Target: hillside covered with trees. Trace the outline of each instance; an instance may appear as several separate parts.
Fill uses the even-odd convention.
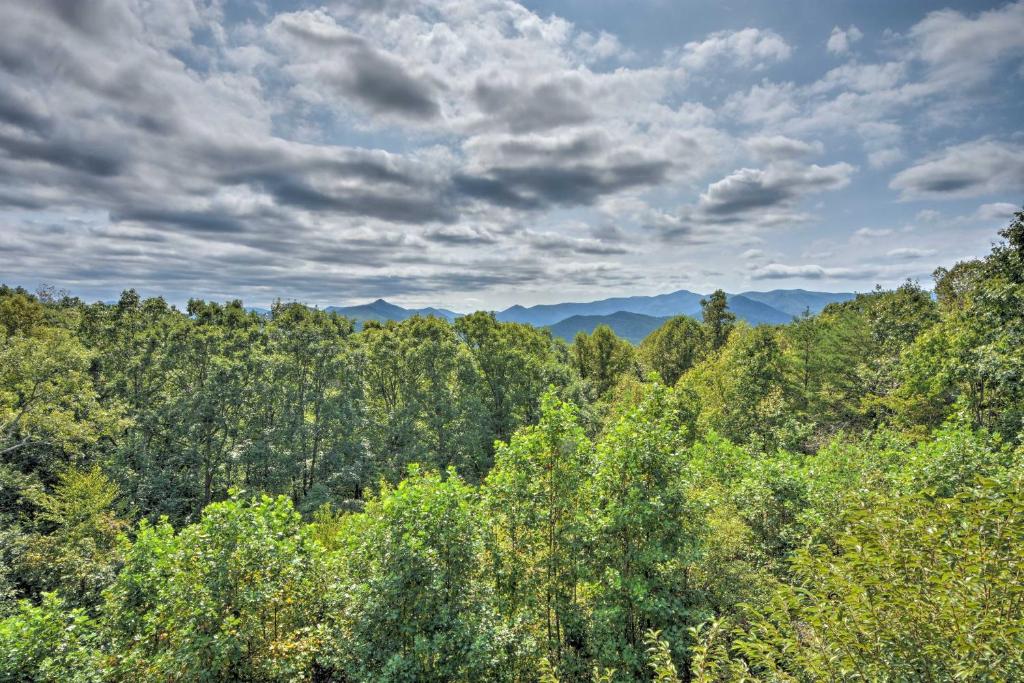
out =
[[[1024,680],[1024,212],[1019,212],[986,258],[935,271],[934,294],[915,282],[858,296],[785,324],[753,327],[737,320],[722,291],[703,300],[703,319],[673,317],[635,346],[601,326],[567,344],[545,330],[483,314],[364,323],[297,304],[277,304],[265,317],[234,303],[190,302],[184,311],[127,290],[116,304],[89,304],[59,293],[0,288],[0,681],[625,682]]]

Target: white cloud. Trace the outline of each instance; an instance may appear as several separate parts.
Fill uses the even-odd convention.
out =
[[[781,135],[762,135],[753,137],[745,141],[748,148],[760,159],[770,161],[799,158],[806,156],[823,154],[824,146],[820,141],[809,142]]]
[[[868,243],[880,238],[887,237],[894,234],[894,230],[886,228],[868,228],[866,227],[856,230],[851,238],[851,242],[863,244]]]
[[[886,252],[886,257],[895,260],[912,260],[932,256],[938,253],[933,249],[927,249],[906,247],[893,249]]]
[[[929,198],[957,198],[981,196],[1001,192],[1024,192],[1024,146],[1018,144],[989,139],[983,139],[950,146],[944,150],[920,160],[912,166],[896,174],[888,186],[899,191],[902,199]]]
[[[815,264],[790,265],[778,263],[771,263],[755,269],[750,273],[753,280],[784,279],[794,279],[798,278],[811,280],[834,279],[861,279],[873,277],[879,273],[879,269],[872,267],[851,268],[847,267],[828,267]]]
[[[847,29],[843,29],[838,26],[834,27],[827,42],[827,48],[830,53],[838,55],[846,54],[850,49],[852,44],[857,42],[863,37],[863,33],[854,25],[850,25]]]
[[[910,30],[909,35],[914,44],[916,56],[930,67],[933,78],[952,87],[964,87],[988,80],[993,74],[997,64],[1008,59],[1017,59],[1024,55],[1024,2],[1017,1],[996,9],[982,12],[972,17],[952,9],[944,9],[930,13]]]
[[[796,85],[792,83],[779,83],[765,82],[751,87],[747,92],[736,92],[728,97],[722,107],[722,112],[743,123],[754,125],[769,125],[783,122],[797,115],[801,109]]]
[[[904,79],[907,71],[907,64],[898,60],[877,64],[866,64],[848,63],[830,70],[826,73],[824,77],[810,86],[808,91],[815,94],[837,90],[848,92],[870,93],[880,91],[888,90],[894,87]]]
[[[979,219],[986,221],[1003,221],[1012,217],[1016,212],[1021,211],[1021,205],[1005,202],[1000,202],[996,203],[989,203],[979,206],[974,215]]]
[[[685,68],[693,70],[704,70],[720,59],[739,66],[761,68],[771,62],[785,61],[792,55],[792,47],[778,34],[769,30],[753,28],[747,28],[737,31],[724,31],[711,34],[704,40],[689,42],[684,46],[678,63]]]
[[[220,0],[105,0],[84,11],[58,12],[67,2],[0,2],[0,244],[10,277],[44,277],[73,286],[119,287],[126,279],[155,288],[173,281],[190,295],[294,295],[321,302],[339,292],[432,299],[440,292],[505,296],[564,272],[583,291],[624,281],[655,283],[678,277],[681,255],[724,272],[736,252],[764,264],[749,248],[772,240],[770,254],[802,254],[805,231],[822,230],[837,252],[849,247],[838,227],[858,188],[833,208],[822,195],[850,186],[859,144],[871,169],[894,166],[908,149],[923,158],[892,181],[903,195],[999,194],[963,222],[999,219],[1019,190],[1021,140],[1006,131],[972,153],[957,149],[956,128],[935,130],[985,97],[1006,111],[1011,89],[971,92],[948,84],[948,63],[966,62],[977,73],[1012,65],[1016,36],[994,24],[1016,22],[1019,4],[982,14],[934,13],[908,34],[888,39],[880,60],[872,61],[855,27],[837,28],[851,57],[835,69],[813,64],[783,73],[781,83],[761,79],[762,69],[790,60],[799,46],[786,41],[794,32],[756,28],[712,33],[667,53],[633,54],[611,30],[582,30],[571,21],[509,1],[379,0],[265,9],[240,21]],[[935,176],[962,166],[961,186],[936,191]],[[576,263],[596,254],[615,258],[597,269]],[[798,257],[813,264],[832,263],[817,250]],[[951,139],[949,151],[928,154],[928,143]],[[863,243],[881,256],[883,245]]]
[[[781,205],[786,205],[807,194],[836,189],[846,186],[856,168],[849,164],[839,163],[827,166],[780,163],[761,169],[743,168],[710,185],[700,197],[698,206],[703,213],[711,215],[733,215]]]
[[[868,162],[872,169],[882,169],[893,165],[903,160],[906,157],[902,150],[894,148],[895,149],[883,149],[868,153]]]

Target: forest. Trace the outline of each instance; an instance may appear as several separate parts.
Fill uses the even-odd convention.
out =
[[[625,682],[1024,681],[1024,214],[1022,210],[994,240],[990,255],[934,271],[934,282],[874,290],[786,324],[751,326],[736,320],[721,291],[703,301],[703,318],[674,317],[634,347],[603,326],[567,344],[544,330],[478,312],[450,321],[432,317],[364,324],[296,303],[277,303],[267,316],[247,311],[242,304],[191,300],[184,311],[128,289],[116,303],[88,303],[53,289],[0,288],[0,681]]]

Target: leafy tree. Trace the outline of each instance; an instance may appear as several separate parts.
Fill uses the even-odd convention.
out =
[[[702,512],[688,500],[684,474],[687,438],[675,406],[674,392],[658,384],[648,385],[641,403],[607,432],[597,446],[596,465],[590,496],[595,506],[591,516],[592,558],[588,563],[594,585],[587,591],[593,595],[593,650],[598,663],[634,680],[645,680],[644,635],[650,628],[664,629],[680,655],[684,652],[687,625],[694,625],[706,618],[689,575],[698,553]]]
[[[397,482],[410,462],[424,462],[442,469],[452,465],[464,474],[478,478],[487,467],[484,426],[485,414],[482,383],[472,355],[458,337],[450,324],[438,318],[417,316],[402,322],[366,326],[359,337],[365,360],[364,373],[371,455],[388,479]]]
[[[638,350],[638,354],[648,368],[658,373],[663,382],[670,386],[674,386],[680,377],[702,358],[704,345],[702,329],[699,323],[687,316],[677,316],[669,320],[643,340]]]
[[[597,399],[611,390],[621,375],[635,368],[635,351],[629,343],[618,338],[608,325],[598,325],[590,335],[583,332],[578,333],[572,345],[571,354],[574,365],[580,376],[591,384]]]
[[[507,441],[520,426],[537,422],[540,411],[540,397],[549,385],[565,386],[570,380],[559,346],[547,330],[541,330],[525,324],[497,322],[493,313],[478,312],[456,319],[455,327],[472,354],[486,386],[485,403],[490,416],[488,445],[497,440]]]
[[[727,296],[723,290],[719,289],[711,294],[708,299],[701,299],[702,317],[703,325],[709,350],[715,352],[724,346],[735,324],[736,318],[735,314],[728,309]]]
[[[490,561],[501,612],[508,621],[526,623],[530,633],[541,645],[541,652],[562,675],[576,681],[585,671],[587,639],[584,609],[578,588],[583,577],[589,506],[585,486],[591,466],[592,448],[579,424],[574,406],[559,401],[551,390],[543,398],[540,424],[520,430],[508,444],[498,444],[494,467],[486,480],[483,494],[493,537]]]
[[[949,404],[955,404],[974,424],[994,428],[1009,438],[1018,438],[1024,429],[1024,392],[1021,388],[1024,366],[1024,288],[1024,212],[1018,212],[1012,224],[1000,233],[1005,239],[980,263],[959,265],[947,274],[940,271],[936,290],[942,292],[946,315],[938,325],[920,337],[908,351],[903,374],[905,386],[895,397],[896,409],[909,421],[934,425],[950,412]]]
[[[121,563],[123,547],[122,534],[127,531],[127,522],[118,515],[119,489],[97,466],[89,470],[69,469],[62,473],[53,493],[27,492],[38,511],[34,519],[39,530],[23,539],[19,568],[24,578],[32,583],[34,592],[59,590],[71,606],[94,607],[100,602],[100,592],[114,580]]]
[[[1024,527],[1024,509],[1019,502],[1020,472],[998,476],[952,498],[934,498],[920,494],[894,500],[876,499],[871,507],[849,514],[850,526],[835,549],[815,545],[796,554],[793,568],[797,576],[797,585],[779,584],[767,608],[750,611],[729,637],[719,625],[705,630],[694,681],[947,680],[985,679],[1013,680],[1024,666],[1021,624],[1024,588],[1019,580],[1022,559],[1019,549]]]
[[[297,304],[278,304],[272,308],[270,321],[266,324],[267,346],[265,369],[269,376],[261,379],[273,389],[251,419],[261,432],[247,452],[244,482],[264,490],[289,490],[297,501],[302,499],[318,484],[329,487],[340,499],[358,497],[366,473],[359,471],[358,462],[362,455],[357,429],[361,402],[358,372],[346,341],[353,331],[351,322],[345,318]]]
[[[368,501],[366,510],[343,531],[340,608],[343,618],[335,640],[337,651],[333,662],[344,680],[368,681],[448,681],[509,680],[511,671],[503,665],[502,643],[507,640],[482,570],[483,532],[477,493],[450,469],[445,480],[435,472],[422,470],[411,465],[408,477],[395,488],[385,485],[379,496]]]
[[[713,430],[735,442],[757,442],[772,447],[790,439],[784,432],[790,418],[788,414],[789,392],[786,363],[775,330],[766,326],[752,328],[740,326],[719,353],[707,359],[682,378],[682,386],[696,393],[701,410],[697,425],[701,432]]]
[[[893,291],[877,290],[868,294],[861,294],[851,301],[828,305],[822,316],[833,320],[847,318],[840,328],[842,335],[840,342],[846,356],[841,365],[839,379],[833,384],[836,395],[832,402],[848,406],[848,420],[859,426],[870,427],[889,420],[892,414],[891,398],[902,383],[900,366],[902,353],[922,334],[938,321],[937,306],[928,293],[915,283],[909,281]]]
[[[312,540],[288,498],[263,497],[248,502],[237,497],[207,506],[200,521],[176,533],[166,520],[153,525],[143,521],[122,571],[108,593],[103,620],[104,637],[112,657],[108,669],[115,680],[238,680],[289,681],[306,679],[314,668],[313,661],[326,637],[323,630],[322,548]]]
[[[37,326],[6,336],[0,336],[0,457],[25,459],[30,463],[37,458],[46,461],[51,472],[60,466],[62,453],[77,454],[117,427],[120,416],[119,406],[101,406],[88,371],[92,356],[69,331],[55,327]],[[56,454],[58,460],[52,461],[52,454]]]
[[[14,682],[28,681],[42,683],[97,683],[105,679],[102,673],[103,657],[98,647],[96,624],[83,609],[70,607],[55,593],[46,593],[38,606],[24,599],[18,603],[15,613],[0,620],[0,680]]]

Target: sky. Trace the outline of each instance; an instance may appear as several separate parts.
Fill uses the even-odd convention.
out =
[[[864,291],[913,278],[930,288],[933,268],[984,255],[1024,201],[1024,2],[924,2],[917,0],[681,0],[345,0],[325,3],[237,0],[5,0],[0,3],[0,282],[34,289],[44,283],[91,300],[113,300],[126,287],[179,304],[192,296],[264,306],[278,298],[320,305],[356,304],[381,297],[406,306],[436,305],[462,311],[689,289]]]

